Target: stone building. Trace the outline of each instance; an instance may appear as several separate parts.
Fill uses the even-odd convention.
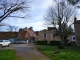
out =
[[[77,46],[80,46],[80,20],[77,20],[76,16],[74,19],[74,25],[76,38],[76,42]]]
[[[20,39],[21,37],[28,40],[30,41],[28,42],[35,42],[35,38],[36,36],[35,32],[34,32],[32,27],[28,28],[26,27],[22,29],[23,30],[19,32],[20,34]]]
[[[60,41],[60,37],[56,35],[56,28],[54,27],[48,27],[48,29],[46,29],[39,31],[37,35],[38,35],[36,40],[42,40],[53,41],[53,40]]]
[[[22,29],[21,28],[19,32],[0,32],[0,39],[4,40],[2,39],[8,39],[13,38],[15,40],[13,41],[20,40],[28,40],[30,42],[34,42],[35,40],[36,35],[35,32],[34,32],[32,27],[28,28],[26,27]]]
[[[34,32],[36,33],[36,41],[42,41],[47,40],[49,44],[50,41],[60,41],[60,36],[56,35],[57,29],[54,27],[47,27],[49,28],[39,31]],[[74,44],[76,40],[75,35],[75,33],[74,32],[67,38],[69,41],[70,42],[74,42]]]

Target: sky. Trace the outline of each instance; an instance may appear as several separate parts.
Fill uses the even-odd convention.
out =
[[[33,27],[34,32],[35,31],[39,31],[47,28],[47,26],[45,26],[44,21],[43,15],[44,16],[46,11],[49,6],[51,6],[51,5],[53,2],[53,0],[34,0],[31,4],[30,17],[25,19],[22,19],[18,18],[20,19],[10,18],[6,19],[3,21],[1,22],[3,23],[10,24],[11,25],[19,27],[17,28],[22,28],[27,27],[30,28],[28,27]]]
[[[47,27],[44,23],[44,17],[42,17],[46,14],[45,13],[49,6],[51,6],[53,2],[53,0],[34,0],[31,4],[30,17],[30,18],[22,19],[18,18],[20,19],[11,18],[8,18],[1,22],[4,23],[9,24],[13,26],[17,26],[19,28],[23,28],[28,27],[26,28],[33,27],[34,32],[35,31],[39,31],[45,29],[47,29],[48,25]],[[79,15],[80,13],[80,12],[78,13]],[[55,3],[54,2],[54,4],[55,4]]]

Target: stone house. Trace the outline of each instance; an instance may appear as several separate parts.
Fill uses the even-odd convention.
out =
[[[35,42],[35,38],[36,36],[35,32],[34,32],[32,27],[28,28],[26,27],[20,30],[22,31],[19,32],[17,40],[21,39],[28,40],[30,42]]]
[[[48,29],[45,29],[38,32],[36,32],[37,36],[36,41],[38,40],[42,40],[43,41],[44,40],[51,41],[55,40],[53,41],[60,41],[60,37],[56,35],[56,28],[54,27],[48,27]]]
[[[74,26],[75,30],[76,42],[77,46],[80,46],[80,20],[77,20],[76,16],[74,19]]]
[[[30,29],[26,29],[27,34],[26,32],[25,37],[26,38],[30,41],[28,42],[35,42],[36,35],[35,32],[34,32],[32,27],[28,28]]]
[[[54,27],[47,27],[49,28],[39,31],[34,32],[36,33],[36,41],[42,41],[47,40],[49,44],[50,41],[60,41],[60,36],[56,35],[56,33],[57,29]],[[67,39],[69,39],[69,42],[75,42],[76,40],[74,31]]]

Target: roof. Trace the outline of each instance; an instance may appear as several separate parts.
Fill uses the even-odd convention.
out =
[[[13,32],[14,36],[13,38],[17,38],[20,33],[20,38],[25,38],[26,32],[28,31],[23,31],[21,32]],[[0,38],[9,38],[7,37],[10,32],[0,32]]]
[[[28,31],[24,31],[20,32],[20,38],[25,38],[26,32]]]
[[[42,32],[49,32],[56,31],[58,29],[55,27],[47,27],[49,28],[39,31]]]
[[[56,31],[56,27],[48,27],[49,32],[50,30],[54,30],[55,29]]]
[[[11,32],[0,32],[0,38],[8,38],[8,34]],[[15,38],[16,37],[17,37],[19,32],[13,32]]]

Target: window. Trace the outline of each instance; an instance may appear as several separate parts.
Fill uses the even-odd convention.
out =
[[[44,38],[46,38],[46,33],[44,33]]]
[[[8,42],[8,40],[3,41],[6,42]]]
[[[55,34],[53,34],[53,37],[55,37]]]
[[[73,40],[75,40],[75,37],[73,37]]]
[[[76,37],[74,36],[72,36],[72,41],[75,41],[76,39]]]

